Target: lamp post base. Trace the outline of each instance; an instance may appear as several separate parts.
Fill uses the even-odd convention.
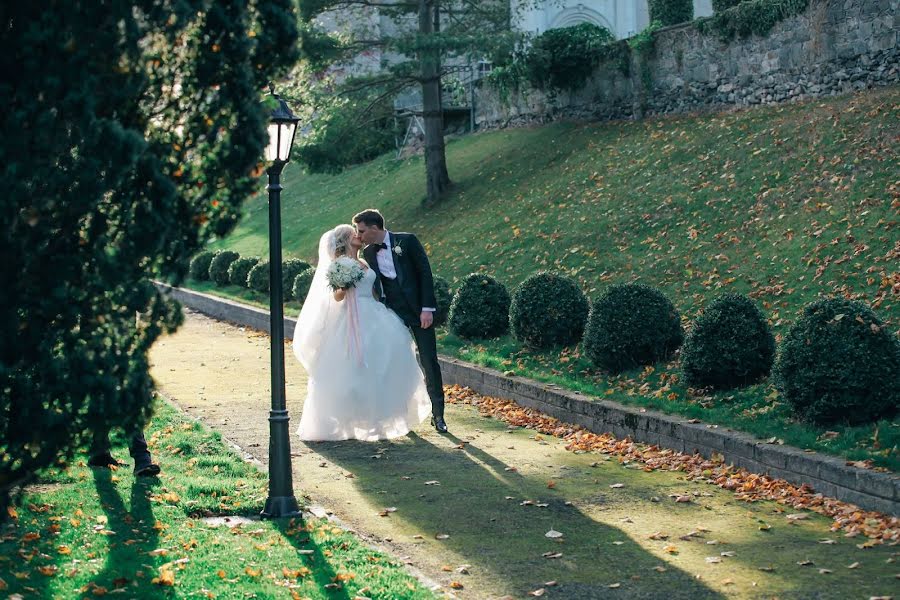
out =
[[[302,518],[302,514],[299,508],[298,502],[294,496],[278,496],[267,498],[265,506],[260,516],[265,519],[280,518]]]

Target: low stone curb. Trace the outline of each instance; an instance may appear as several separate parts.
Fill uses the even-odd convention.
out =
[[[597,399],[550,384],[543,384],[523,377],[507,376],[496,370],[441,356],[440,360],[444,383],[469,387],[479,394],[510,399],[522,406],[533,408],[564,422],[580,425],[596,433],[611,433],[618,437],[689,453],[698,452],[706,458],[718,453],[729,463],[758,473],[780,478],[797,485],[808,484],[818,493],[857,505],[862,508],[900,516],[900,476],[847,466],[846,460],[788,446],[765,443],[749,435],[713,425],[687,422],[685,418]],[[269,332],[269,312],[253,307],[193,291],[157,284],[159,288],[185,306],[214,318]],[[285,338],[292,339],[295,319],[285,318]]]

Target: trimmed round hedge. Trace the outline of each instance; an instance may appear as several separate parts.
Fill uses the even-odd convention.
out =
[[[766,318],[754,302],[743,294],[722,294],[712,301],[695,321],[691,330],[686,336],[681,352],[681,367],[686,385],[694,387],[708,387],[727,389],[751,384],[768,375],[771,370],[775,354],[775,340]]]
[[[247,287],[258,292],[265,293],[269,293],[269,262],[266,260],[262,260],[250,269],[247,278]]]
[[[210,279],[218,286],[223,286],[229,284],[229,275],[228,270],[231,264],[241,256],[236,252],[228,250],[218,251],[210,263],[209,272]]]
[[[433,323],[434,327],[440,327],[446,324],[449,316],[449,312],[453,297],[449,283],[446,279],[436,276],[433,279],[435,296],[437,305]]]
[[[510,296],[505,287],[493,277],[486,274],[472,273],[463,280],[452,301],[449,314],[449,328],[452,333],[463,338],[474,339],[496,338],[506,333],[509,327],[509,318]]]
[[[292,285],[292,295],[293,299],[301,303],[305,302],[307,296],[315,273],[315,268],[310,267],[296,276]]]
[[[579,342],[582,337],[590,308],[588,300],[576,281],[569,277],[546,271],[541,271],[527,278],[513,293],[510,311],[510,322],[513,333],[520,342],[533,348],[542,349],[561,345],[566,346]]]
[[[210,251],[203,251],[196,255],[191,261],[189,265],[189,274],[191,278],[197,281],[204,281],[209,280],[209,270],[210,264],[214,256],[214,253]]]
[[[611,286],[592,306],[584,333],[584,347],[586,355],[594,364],[614,373],[668,359],[683,341],[683,332],[679,315],[673,304],[658,289],[642,284],[631,283]]]
[[[307,262],[297,259],[288,259],[282,262],[282,287],[285,301],[294,300],[293,287],[293,283],[298,275],[311,267]]]
[[[231,284],[243,287],[248,287],[247,278],[250,270],[260,261],[260,257],[243,257],[232,262],[228,269],[228,277]]]
[[[856,424],[872,422],[896,414],[900,400],[900,339],[886,328],[876,314],[865,304],[840,298],[817,300],[805,307],[801,316],[784,337],[773,371],[775,384],[796,415],[804,420],[821,425],[840,423]]]

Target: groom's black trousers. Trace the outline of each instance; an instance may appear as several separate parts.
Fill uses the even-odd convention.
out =
[[[443,418],[445,401],[444,397],[442,377],[437,355],[435,330],[432,326],[424,330],[420,325],[420,314],[410,307],[396,281],[385,278],[381,278],[387,306],[394,311],[409,328],[414,338],[426,384],[426,389],[432,404],[432,413],[435,418]]]
[[[420,362],[425,378],[427,391],[432,404],[432,413],[435,418],[444,418],[444,397],[442,377],[436,351],[436,337],[434,327],[424,329],[417,325],[410,328],[417,346]]]

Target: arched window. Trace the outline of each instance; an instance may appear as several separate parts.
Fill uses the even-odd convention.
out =
[[[554,18],[551,24],[550,29],[575,26],[581,23],[588,22],[605,28],[611,32],[614,36],[619,37],[611,23],[600,13],[583,5],[580,4],[576,6],[567,8],[559,12]]]

